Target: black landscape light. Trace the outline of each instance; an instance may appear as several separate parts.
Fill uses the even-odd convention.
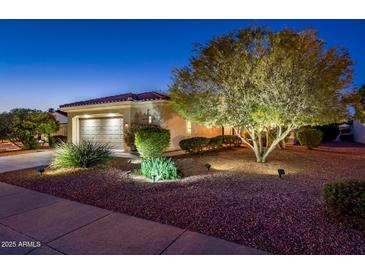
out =
[[[211,166],[211,164],[207,163],[204,165],[208,172],[210,170]]]
[[[284,174],[285,176],[285,170],[283,169],[278,169],[278,174],[281,179]]]
[[[45,170],[43,167],[38,167],[37,166],[36,171],[42,175]]]

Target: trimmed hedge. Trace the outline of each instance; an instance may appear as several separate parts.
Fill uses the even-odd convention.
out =
[[[161,156],[168,146],[170,142],[170,132],[169,130],[154,126],[146,126],[139,129],[135,132],[135,145],[141,157],[144,158],[156,157]]]
[[[217,136],[209,139],[209,149],[214,150],[215,150],[219,149],[223,147],[223,136],[219,135],[221,136]]]
[[[238,136],[234,135],[224,135],[223,138],[223,144],[231,147],[233,146],[236,147],[240,146],[242,143],[242,141]]]
[[[328,141],[330,142],[334,140],[338,135],[340,131],[337,124],[327,124],[329,125],[317,126],[314,128],[321,130],[323,134],[323,139],[324,141]]]
[[[154,158],[143,159],[141,163],[141,173],[142,175],[155,181],[180,179],[182,177],[180,172],[173,161],[169,159],[162,157],[152,157]]]
[[[311,149],[319,146],[322,140],[323,134],[321,130],[312,128],[302,128],[304,129],[300,129],[297,133],[297,138],[300,144],[307,147],[307,148]]]
[[[327,211],[329,215],[363,230],[365,227],[365,180],[359,180],[355,179],[353,180],[340,180],[333,183],[328,183],[323,186],[322,192],[325,202]]]
[[[179,142],[179,145],[181,149],[189,153],[199,153],[203,151],[209,145],[210,139],[205,137],[191,137],[193,138],[184,139]]]
[[[194,137],[186,139],[181,140],[179,143],[180,148],[186,152],[191,153],[200,153],[204,151],[208,151],[222,149],[220,148],[227,147],[240,146],[242,143],[241,139],[237,136],[233,135],[226,135],[222,136],[221,135],[210,138],[202,137]]]

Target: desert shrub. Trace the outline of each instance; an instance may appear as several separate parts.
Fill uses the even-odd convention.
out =
[[[54,158],[51,164],[51,167],[58,168],[87,168],[91,167],[104,165],[108,163],[112,158],[112,154],[108,146],[104,144],[100,144],[89,141],[85,141],[77,145],[73,144],[61,143],[56,146],[56,150],[54,154]]]
[[[242,143],[242,141],[238,136],[234,135],[224,135],[223,138],[223,144],[230,147],[235,146],[240,146]]]
[[[223,142],[223,136],[219,135],[221,136],[217,136],[209,139],[209,149],[215,150],[218,149],[222,148]]]
[[[329,183],[325,184],[322,190],[323,195],[325,202],[327,211],[329,215],[346,222],[358,228],[365,229],[365,180],[340,180],[333,183]]]
[[[135,134],[135,144],[138,151],[141,157],[144,158],[156,157],[161,156],[168,146],[170,142],[170,134],[169,130],[154,126],[146,126],[137,130]]]
[[[123,133],[125,144],[132,150],[136,150],[135,143],[135,133],[140,129],[146,127],[160,127],[156,125],[144,124],[132,123],[128,128],[124,130],[124,135]]]
[[[181,173],[176,166],[174,162],[170,159],[169,159],[162,157],[152,157],[154,158],[143,159],[141,163],[141,174],[146,177],[154,180],[155,181],[168,180],[172,180],[181,178]]]
[[[24,143],[24,149],[30,150],[35,149],[37,149],[39,147],[39,143],[35,140],[31,140]]]
[[[66,136],[58,135],[53,135],[55,136],[50,136],[48,139],[49,146],[53,148],[57,146],[58,144],[65,143],[67,142],[67,138]]]
[[[311,149],[319,146],[322,140],[323,134],[320,130],[312,128],[301,128],[297,133],[297,138],[300,144],[307,147],[307,148]]]
[[[191,137],[193,138],[184,139],[179,142],[179,145],[181,149],[189,153],[197,153],[201,152],[205,149],[206,149],[209,144],[210,140],[209,138],[201,137]]]
[[[340,132],[337,124],[327,124],[329,125],[317,126],[314,128],[321,130],[323,134],[323,140],[326,141],[332,141],[338,136],[339,132]]]

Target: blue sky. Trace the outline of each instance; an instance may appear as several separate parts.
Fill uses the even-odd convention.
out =
[[[56,108],[61,104],[86,99],[117,94],[125,92],[138,92],[155,90],[166,91],[171,79],[171,69],[186,65],[191,54],[194,43],[203,43],[215,36],[252,25],[265,25],[274,30],[279,30],[288,27],[300,30],[311,27],[319,32],[319,37],[325,40],[329,46],[342,46],[348,49],[353,59],[356,63],[354,81],[356,87],[365,84],[365,20],[0,20],[0,111],[8,110],[17,107],[27,107],[45,110],[51,107]]]

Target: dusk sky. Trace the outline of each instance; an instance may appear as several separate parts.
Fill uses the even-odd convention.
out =
[[[45,110],[51,107],[56,108],[62,104],[80,100],[119,94],[124,92],[167,91],[171,78],[172,68],[186,65],[191,55],[194,43],[203,43],[215,36],[252,25],[265,25],[274,30],[279,30],[288,27],[300,30],[311,27],[319,32],[319,37],[325,40],[329,46],[342,46],[348,49],[352,58],[356,62],[354,80],[355,88],[365,84],[365,20],[0,20],[0,112],[18,107],[35,108]]]

